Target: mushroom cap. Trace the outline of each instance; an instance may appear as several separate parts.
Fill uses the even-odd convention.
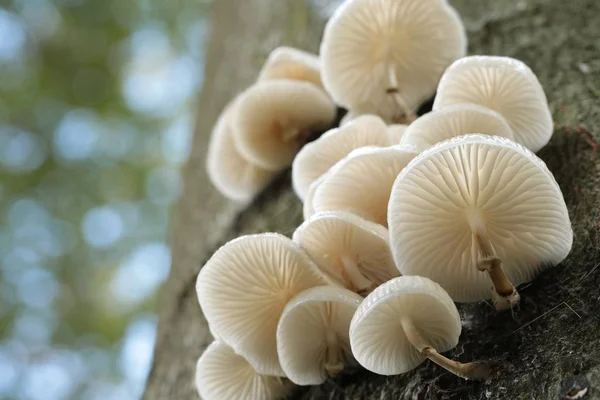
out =
[[[366,369],[381,375],[393,375],[409,372],[426,359],[408,340],[401,323],[403,318],[409,318],[425,340],[439,352],[448,351],[456,346],[461,332],[461,321],[456,307],[449,295],[436,283],[429,279],[418,276],[402,276],[391,280],[378,287],[368,296],[363,301],[355,313],[350,326],[350,337],[352,352],[357,361]]]
[[[328,171],[332,166],[345,157],[352,151],[358,148],[368,146],[387,146],[386,125],[380,118],[372,115],[367,115],[358,117],[343,127],[330,130],[318,139],[304,146],[293,161],[292,168],[292,181],[293,187],[299,198],[304,199],[311,183]]]
[[[349,334],[350,321],[363,298],[357,294],[343,288],[331,286],[323,286],[308,289],[300,293],[287,304],[280,319],[277,331],[277,347],[283,369],[287,377],[293,382],[299,385],[314,385],[323,383],[328,377],[325,366],[328,343],[328,336],[333,334],[337,342],[344,352],[345,356],[351,358]]]
[[[520,61],[509,57],[487,56],[470,56],[458,60],[447,69],[440,82],[433,107],[434,111],[452,105],[470,103],[481,105],[499,112],[507,121],[513,130],[515,140],[535,152],[545,146],[551,138],[553,131],[553,123],[546,96],[542,87],[536,76],[527,65]]]
[[[482,134],[500,136],[513,139],[513,132],[505,119],[499,113],[487,108],[473,104],[460,104],[427,113],[416,120],[407,128],[401,142],[403,144],[413,144],[420,152],[437,143],[451,138],[468,134]]]
[[[361,115],[363,115],[363,113],[351,110],[348,110],[346,114],[341,118],[340,123],[340,127],[342,127],[353,121],[353,120]]]
[[[358,109],[369,103],[387,121],[396,111],[396,106],[387,92],[390,87],[390,68],[395,74],[399,91],[409,107],[414,108],[434,93],[439,80],[447,66],[466,53],[466,34],[460,18],[456,12],[446,1],[432,0],[347,0],[338,9],[326,25],[320,51],[323,83],[335,102],[348,109]]]
[[[344,268],[341,258],[346,258],[356,262],[357,266],[366,277],[377,285],[399,275],[392,256],[388,240],[389,234],[387,229],[380,225],[366,220],[350,213],[341,211],[317,213],[298,227],[293,236],[293,241],[300,245],[323,271],[348,289],[352,289],[340,273]]]
[[[336,115],[336,107],[324,92],[311,83],[299,81],[285,80],[262,81],[250,87],[240,97],[234,127],[234,135],[240,154],[249,161],[266,169],[278,170],[288,167],[309,134],[326,129],[333,123]]]
[[[213,129],[208,149],[206,167],[209,178],[215,187],[225,196],[233,200],[244,202],[248,202],[273,179],[276,173],[252,164],[242,157],[238,151],[233,136],[233,121],[236,109],[236,98],[227,105],[217,121]]]
[[[259,375],[243,357],[235,353],[233,349],[223,342],[213,341],[206,349],[197,362],[195,377],[196,388],[202,400],[242,400],[246,399],[269,400],[283,398],[288,389],[280,377]]]
[[[387,130],[388,140],[390,145],[395,145],[400,144],[403,137],[409,125],[399,124],[393,124],[388,126]]]
[[[387,206],[392,185],[398,174],[417,153],[415,147],[408,145],[398,145],[384,148],[372,147],[365,147],[355,150],[347,157],[336,164],[328,173],[323,181],[316,189],[312,203],[315,211],[348,211],[381,225],[387,226]]]
[[[542,160],[526,148],[508,139],[483,135],[465,135],[438,144],[421,153],[399,175],[393,187],[390,198],[388,216],[391,248],[397,266],[403,275],[418,275],[428,277],[439,283],[457,302],[469,302],[489,299],[491,284],[487,275],[476,268],[478,253],[474,230],[485,230],[497,255],[503,262],[503,269],[509,279],[515,286],[529,281],[547,265],[560,263],[571,250],[573,236],[568,213],[560,188]]]
[[[312,182],[310,185],[305,197],[303,205],[303,216],[304,220],[308,220],[316,211],[315,210],[313,204],[314,195],[318,186],[322,183],[324,179],[327,175],[327,173]]]
[[[278,79],[284,79],[304,81],[309,82],[322,89],[324,88],[321,80],[320,63],[318,56],[295,48],[283,46],[273,50],[268,57],[259,74],[258,81]]]
[[[233,348],[235,352],[243,356],[261,374],[283,376],[276,349],[276,332],[278,320],[285,305],[290,299],[303,290],[311,287],[329,284],[324,275],[303,250],[289,239],[279,234],[268,233],[243,236],[225,244],[212,256],[199,273],[196,288],[200,305],[209,323],[222,340]]]

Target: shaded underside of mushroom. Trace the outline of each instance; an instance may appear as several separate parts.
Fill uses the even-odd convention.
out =
[[[266,400],[273,400],[283,398],[290,386],[285,384],[280,377],[259,375],[243,357],[235,353],[232,348],[220,341],[215,341],[208,346],[198,361],[196,366],[195,381],[196,388],[202,400],[243,400],[247,399]]]
[[[514,286],[529,281],[546,266],[556,264],[563,260],[570,251],[573,237],[569,216],[560,188],[542,160],[521,145],[504,138],[479,135],[464,135],[438,144],[420,154],[398,176],[391,193],[388,214],[391,246],[395,261],[402,274],[426,276],[439,283],[458,303],[490,299],[490,277],[478,269],[482,261],[493,255],[495,260],[502,260],[504,272]],[[482,240],[487,243],[488,255],[483,254]]]
[[[398,145],[384,148],[366,147],[355,150],[346,158],[337,163],[327,174],[324,180],[316,189],[312,203],[315,211],[348,211],[380,225],[387,226],[387,206],[392,185],[397,175],[417,153],[415,147],[408,145]]]
[[[287,304],[278,325],[277,336],[278,351],[283,369],[290,380],[298,385],[314,385],[323,383],[329,376],[334,376],[342,370],[347,362],[352,359],[350,348],[349,333],[350,322],[363,297],[348,290],[332,286],[321,286],[303,291]]]
[[[320,61],[317,55],[313,54],[291,47],[282,46],[275,49],[269,55],[259,74],[259,81],[265,80],[282,79],[296,80],[309,82],[322,89],[324,88],[321,80]]]
[[[278,321],[285,304],[295,295],[308,288],[328,284],[326,278],[304,251],[289,239],[279,234],[263,234],[243,236],[227,243],[212,256],[199,273],[196,288],[200,305],[208,321],[215,333],[237,353],[245,357],[260,374],[283,376],[276,350],[276,330]]]
[[[388,140],[390,145],[394,145],[401,144],[401,141],[409,125],[399,124],[393,124],[388,126],[387,130]]]
[[[304,146],[295,158],[292,165],[292,181],[294,190],[300,198],[304,199],[311,183],[327,172],[332,166],[345,157],[352,151],[358,148],[366,146],[387,146],[386,126],[380,118],[372,115],[358,117],[345,126],[330,130],[318,139]]]
[[[437,143],[451,138],[468,134],[481,134],[499,136],[514,139],[512,130],[502,115],[488,108],[472,104],[462,104],[444,108],[437,111],[433,111],[420,117],[407,128],[403,137],[401,143],[415,145],[420,152]]]
[[[440,82],[434,104],[433,109],[438,110],[448,106],[471,103],[487,107],[500,113],[507,121],[513,130],[516,141],[535,152],[545,146],[551,138],[553,131],[553,123],[546,96],[541,85],[536,76],[527,65],[520,61],[509,57],[485,56],[470,56],[458,60],[448,68]]]

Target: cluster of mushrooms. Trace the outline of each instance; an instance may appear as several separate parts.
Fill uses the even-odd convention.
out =
[[[458,14],[445,0],[346,0],[327,23],[319,56],[284,47],[272,51],[255,84],[236,97],[224,111],[214,129],[206,167],[213,183],[230,199],[249,201],[280,171],[292,165],[293,188],[304,204],[305,221],[290,238],[272,232],[243,236],[223,245],[199,272],[196,286],[199,302],[215,340],[198,360],[195,383],[202,399],[273,399],[283,397],[295,385],[316,385],[341,372],[345,366],[358,364],[376,374],[393,375],[410,371],[427,359],[464,379],[483,380],[490,376],[491,366],[485,363],[458,363],[439,354],[457,346],[462,324],[455,304],[491,299],[497,310],[510,310],[521,300],[516,286],[531,280],[545,267],[560,263],[570,251],[573,238],[569,216],[560,188],[544,163],[534,153],[547,144],[554,130],[546,96],[535,74],[523,62],[506,57],[466,56],[466,37]],[[338,105],[349,110],[339,126],[306,145],[311,135],[332,125]],[[435,93],[434,110],[418,118],[414,111]]]

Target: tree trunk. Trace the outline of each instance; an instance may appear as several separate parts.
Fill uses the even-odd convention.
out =
[[[487,303],[459,306],[464,327],[459,346],[447,355],[461,361],[482,360],[498,362],[498,371],[488,383],[466,382],[447,373],[429,362],[404,375],[390,377],[378,376],[362,370],[351,371],[321,386],[299,388],[292,397],[301,399],[559,399],[588,389],[584,399],[600,399],[600,165],[596,151],[600,122],[600,2],[595,0],[456,0],[451,2],[462,15],[468,30],[470,54],[506,55],[523,60],[538,74],[548,97],[555,121],[555,132],[551,143],[539,153],[556,177],[567,202],[574,229],[574,245],[571,254],[560,266],[550,269],[528,286],[521,289],[522,308],[514,313],[498,313]],[[212,126],[224,105],[238,92],[253,82],[262,63],[271,49],[283,43],[316,52],[327,13],[327,1],[282,0],[220,0],[213,3],[204,87],[199,104],[198,122],[191,157],[185,172],[185,192],[179,204],[172,237],[173,265],[169,281],[163,290],[154,362],[144,398],[149,400],[198,399],[193,382],[196,360],[212,339],[197,301],[194,284],[199,269],[220,245],[242,234],[272,231],[290,235],[302,220],[301,203],[291,191],[289,173],[285,173],[250,205],[240,205],[224,200],[210,184],[205,172],[205,156]]]

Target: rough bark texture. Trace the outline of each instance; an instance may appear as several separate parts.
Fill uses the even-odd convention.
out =
[[[568,391],[577,392],[576,386],[589,389],[584,399],[600,399],[600,164],[596,149],[600,119],[600,3],[596,0],[451,0],[463,17],[468,29],[470,54],[506,55],[524,60],[537,73],[548,95],[556,125],[553,141],[539,153],[553,172],[566,198],[575,232],[573,252],[561,265],[546,272],[531,284],[521,289],[523,307],[515,313],[497,314],[488,303],[459,306],[464,326],[460,345],[448,354],[460,360],[485,360],[497,362],[499,366],[494,378],[485,384],[461,381],[428,362],[408,374],[391,377],[378,376],[361,370],[351,371],[319,387],[299,388],[292,396],[299,399],[564,399]],[[204,161],[211,128],[220,110],[233,95],[250,84],[270,49],[284,43],[316,52],[326,14],[327,0],[310,3],[304,0],[220,0],[214,2],[211,18],[212,27],[208,48],[205,86],[198,107],[198,121],[191,159],[185,173],[185,193],[179,205],[173,233],[173,266],[170,278],[162,294],[159,329],[153,366],[144,399],[197,399],[193,378],[196,361],[211,339],[195,295],[195,278],[201,266],[221,244],[241,234],[272,231],[290,235],[301,220],[301,204],[290,189],[289,173],[284,174],[250,205],[240,205],[226,201],[212,188],[204,171]]]

